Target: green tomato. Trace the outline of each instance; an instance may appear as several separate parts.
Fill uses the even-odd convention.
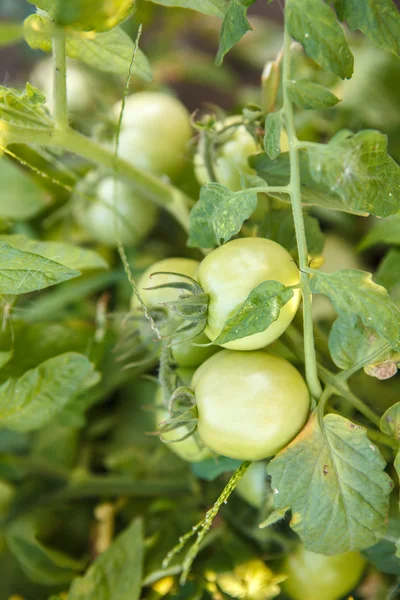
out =
[[[157,209],[153,203],[133,192],[130,187],[121,181],[117,182],[116,191],[114,195],[114,180],[111,176],[94,183],[95,187],[93,201],[85,202],[84,198],[77,196],[76,201],[76,218],[80,226],[86,230],[97,242],[111,246],[116,246],[118,235],[123,244],[129,246],[137,245],[150,231],[156,222]],[[90,174],[86,179],[82,188],[91,181],[94,175]]]
[[[294,553],[287,556],[283,566],[283,571],[289,576],[283,585],[284,591],[294,600],[338,600],[348,593],[356,586],[362,575],[366,562],[363,556],[357,552],[349,552],[333,556],[327,556],[313,553],[305,549],[303,545],[299,545]]]
[[[211,340],[215,340],[221,331],[225,323],[246,299],[252,289],[264,281],[273,280],[280,282],[286,286],[291,286],[299,283],[299,272],[290,254],[281,246],[275,242],[262,238],[244,238],[231,241],[221,246],[209,254],[201,263],[198,271],[197,278],[205,293],[209,295],[209,304],[207,322],[205,332]],[[300,301],[300,291],[296,289],[292,298],[281,310],[278,319],[269,326],[265,331],[233,341],[222,345],[227,348],[237,350],[253,350],[261,348],[276,340],[285,330],[293,319]]]
[[[308,389],[300,373],[286,360],[261,351],[247,352],[238,352],[225,350],[216,354],[203,363],[195,372],[192,383],[198,410],[198,433],[204,444],[217,453],[234,459],[256,461],[272,456],[289,443],[303,427],[308,415],[310,404]]]
[[[175,98],[165,94],[154,92],[141,92],[130,96],[126,100],[119,140],[119,155],[140,169],[151,172],[157,175],[166,175],[174,178],[181,170],[188,152],[188,144],[192,135],[189,113],[183,104]],[[119,118],[122,103],[118,102],[113,109],[114,118]]]
[[[254,170],[249,167],[248,160],[249,156],[259,151],[257,144],[254,138],[247,130],[243,124],[229,129],[226,133],[226,141],[216,150],[216,154],[214,162],[214,169],[217,181],[233,191],[237,191],[242,189],[241,178],[241,174],[248,175],[255,174]],[[201,185],[211,182],[204,161],[203,155],[200,147],[194,158],[194,163],[196,178]],[[240,117],[236,116],[228,118],[217,125],[215,130],[220,131],[240,121]]]
[[[163,307],[163,303],[178,300],[182,292],[178,289],[165,288],[153,290],[147,289],[155,286],[178,281],[183,283],[185,280],[175,275],[158,275],[151,278],[152,273],[161,272],[178,273],[183,274],[195,279],[198,268],[200,263],[196,260],[185,258],[167,258],[156,263],[149,268],[143,273],[138,282],[138,290],[141,297],[147,308],[150,310]],[[209,338],[203,333],[201,333],[193,339],[187,340],[190,335],[187,331],[173,337],[171,348],[172,357],[179,366],[184,367],[196,367],[213,354],[218,351],[218,347],[213,346],[201,347],[193,344],[206,344],[210,342]],[[139,310],[139,304],[136,295],[132,295],[132,310]]]
[[[182,426],[172,431],[162,435],[164,441],[167,442],[167,447],[185,461],[190,462],[198,462],[210,458],[212,454],[209,449],[205,447],[196,432],[192,435],[184,440],[180,441],[174,441],[183,437],[188,431],[188,427]],[[163,408],[164,400],[161,386],[156,392],[155,403],[158,408],[156,412],[156,425],[170,417],[167,408]],[[194,373],[194,369],[178,369],[177,373],[183,385],[188,385]]]
[[[235,489],[236,492],[249,504],[253,507],[259,509],[262,507],[267,495],[266,474],[266,463],[261,461],[262,462],[253,462],[239,481]]]
[[[74,2],[71,6],[65,5],[62,10],[58,10],[55,14],[57,24],[87,31],[95,30],[101,32],[110,30],[129,17],[133,10],[135,3],[131,0],[95,0],[87,1],[78,3]]]

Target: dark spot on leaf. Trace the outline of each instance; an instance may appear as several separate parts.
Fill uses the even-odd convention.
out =
[[[323,470],[323,472],[324,476],[328,475],[328,465],[324,465]]]

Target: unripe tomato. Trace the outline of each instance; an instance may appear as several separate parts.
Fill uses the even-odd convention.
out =
[[[69,59],[67,62],[67,100],[68,110],[73,113],[81,113],[89,110],[92,105],[95,91],[94,86],[95,85],[90,76],[76,61]],[[51,113],[53,110],[53,72],[54,68],[52,58],[47,58],[38,62],[31,73],[29,81],[43,93],[46,97],[46,103]]]
[[[131,163],[136,167],[159,175],[176,176],[183,166],[188,150],[188,144],[192,134],[189,113],[183,104],[175,98],[166,94],[154,92],[141,92],[127,97],[124,110],[119,141],[119,155]],[[113,107],[113,116],[118,119],[121,108],[120,102]]]
[[[117,246],[118,235],[123,245],[132,246],[137,244],[149,233],[156,221],[157,209],[153,203],[136,194],[128,185],[120,181],[117,182],[116,189],[114,194],[114,180],[111,176],[97,182],[94,189],[89,192],[94,195],[93,201],[87,201],[82,197],[77,196],[75,216],[80,226],[86,230],[92,236],[95,241],[111,246]],[[85,182],[90,182],[91,173]],[[86,189],[84,184],[81,189]]]
[[[209,304],[207,322],[205,332],[211,340],[215,340],[221,331],[225,323],[246,299],[252,289],[264,281],[269,280],[275,280],[287,286],[299,284],[299,273],[297,267],[289,253],[281,246],[275,242],[264,238],[244,238],[230,241],[211,252],[201,263],[198,271],[197,278],[205,293],[209,294]],[[261,348],[272,342],[282,334],[293,319],[300,301],[300,291],[296,289],[292,298],[281,310],[278,319],[269,326],[265,331],[233,341],[223,345],[227,348],[237,350],[253,350]]]
[[[152,273],[161,272],[179,273],[188,276],[194,279],[200,263],[196,260],[185,258],[167,258],[156,263],[146,270],[140,278],[137,285],[140,296],[148,309],[163,308],[163,303],[178,300],[182,293],[179,289],[169,288],[165,288],[153,290],[145,289],[168,283],[179,282],[184,282],[185,279],[172,274],[170,275],[156,275],[151,278]],[[179,366],[184,367],[196,367],[218,350],[215,346],[200,347],[193,344],[206,344],[210,342],[209,338],[203,332],[193,339],[186,341],[192,334],[184,332],[175,336],[171,342],[171,347],[172,357]],[[139,309],[139,303],[135,294],[133,295],[131,305],[133,310]]]
[[[243,124],[238,126],[229,128],[226,133],[226,141],[216,151],[214,165],[214,169],[217,181],[233,191],[237,191],[242,188],[241,181],[241,174],[255,174],[255,171],[248,165],[248,157],[259,150],[255,139],[247,130]],[[204,162],[204,158],[200,147],[194,158],[194,163],[196,178],[201,185],[211,182]],[[216,130],[220,131],[240,121],[240,117],[234,116],[226,119],[216,126]]]
[[[299,545],[294,553],[287,556],[284,562],[283,571],[288,575],[288,579],[283,583],[283,590],[294,600],[338,600],[348,593],[356,586],[362,575],[366,562],[363,556],[357,552],[352,552],[331,556],[316,554],[305,549],[303,545]]]
[[[258,509],[262,507],[267,495],[266,474],[266,463],[262,461],[258,462],[253,462],[239,481],[235,490],[245,501],[253,507]]]
[[[309,411],[310,402],[308,389],[300,373],[286,360],[262,351],[246,352],[238,352],[225,350],[216,354],[203,363],[196,371],[192,381],[198,412],[198,433],[204,444],[217,453],[234,459],[256,461],[272,456],[289,443],[303,427]]]

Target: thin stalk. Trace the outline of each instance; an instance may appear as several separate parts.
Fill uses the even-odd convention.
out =
[[[64,130],[68,128],[67,95],[66,70],[66,63],[65,40],[64,35],[60,35],[53,38],[52,42],[54,71],[53,82],[54,116],[56,127],[61,130]]]
[[[300,172],[298,150],[297,146],[298,142],[294,124],[293,106],[288,91],[288,84],[290,80],[291,60],[290,52],[291,46],[291,38],[285,26],[284,39],[283,78],[283,109],[289,144],[290,168],[290,190],[294,223],[296,236],[299,259],[300,276],[303,299],[305,364],[306,378],[312,396],[317,399],[321,396],[322,390],[318,377],[312,318],[312,296],[310,286],[310,276],[305,270],[308,266],[308,256],[304,222],[301,201]]]

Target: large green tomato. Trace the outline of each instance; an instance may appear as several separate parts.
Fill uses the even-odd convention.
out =
[[[188,144],[192,135],[189,113],[183,104],[175,98],[165,94],[154,92],[141,92],[130,96],[126,100],[119,140],[119,155],[131,163],[136,167],[160,176],[165,175],[172,177],[176,176],[183,166],[188,153]],[[119,118],[122,103],[118,102],[113,109],[114,118]]]
[[[217,181],[233,191],[237,191],[242,188],[241,181],[241,174],[255,175],[255,171],[249,166],[248,161],[249,156],[259,151],[256,141],[252,135],[248,132],[244,125],[236,125],[241,119],[237,116],[232,116],[217,124],[216,131],[220,131],[228,126],[228,129],[224,135],[224,141],[216,151],[215,161],[213,165]],[[210,182],[209,175],[204,160],[201,147],[195,155],[194,162],[195,172],[198,182],[202,185]]]
[[[185,279],[172,274],[170,275],[159,275],[151,277],[153,273],[160,272],[179,273],[195,279],[198,268],[200,263],[196,260],[185,258],[169,258],[160,261],[150,267],[143,273],[138,282],[138,291],[143,301],[148,309],[163,308],[163,303],[178,300],[182,292],[177,289],[164,288],[155,290],[147,289],[155,286],[178,281],[183,283]],[[191,335],[185,332],[174,337],[171,348],[173,358],[180,367],[196,367],[218,350],[215,346],[200,347],[193,344],[206,344],[210,342],[209,338],[204,333],[198,334],[193,340],[185,341]],[[132,295],[132,310],[138,310],[139,304],[136,295]]]
[[[283,584],[284,591],[294,600],[338,600],[348,593],[356,586],[362,575],[366,562],[362,555],[357,552],[349,552],[333,556],[327,556],[313,553],[305,549],[303,545],[299,545],[294,553],[287,556],[283,566],[283,572],[287,574],[288,578]]]
[[[145,237],[156,223],[157,209],[153,203],[136,194],[130,187],[121,181],[117,182],[116,192],[114,195],[114,181],[113,177],[108,177],[95,184],[95,189],[89,193],[94,195],[93,201],[87,201],[82,197],[77,196],[75,215],[80,226],[86,230],[97,242],[116,247],[118,235],[123,244],[129,246],[135,245]],[[91,173],[86,181],[90,182]]]
[[[308,389],[300,373],[286,360],[262,351],[240,352],[225,350],[216,354],[203,363],[196,371],[192,381],[198,412],[198,433],[204,444],[217,453],[234,459],[256,461],[272,456],[289,443],[303,427],[308,415],[310,404]]]
[[[280,282],[286,286],[291,286],[299,283],[299,274],[298,269],[289,253],[281,246],[275,242],[262,238],[244,238],[231,241],[221,246],[212,252],[201,262],[197,276],[199,282],[205,293],[209,294],[209,303],[206,333],[211,340],[215,340],[221,331],[225,323],[246,299],[252,289],[264,281],[273,280]],[[292,298],[281,310],[278,319],[269,326],[265,331],[227,343],[224,347],[236,350],[253,350],[261,348],[276,340],[285,330],[293,319],[300,301],[300,291],[296,289]]]

